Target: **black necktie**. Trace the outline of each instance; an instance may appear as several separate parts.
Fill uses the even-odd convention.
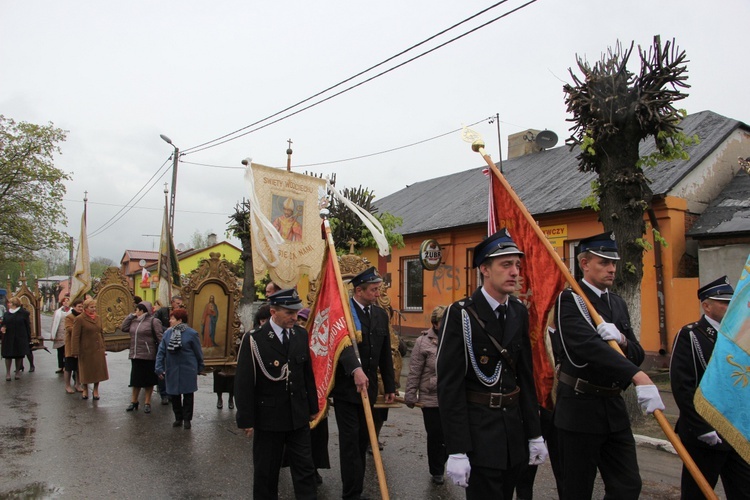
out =
[[[495,311],[498,317],[498,319],[500,323],[504,323],[506,314],[507,306],[507,304],[501,304],[496,307]]]
[[[289,343],[289,333],[288,329],[283,329],[282,336],[282,343],[285,348],[288,349]]]
[[[370,318],[370,306],[368,305],[363,308],[365,316],[369,322]]]

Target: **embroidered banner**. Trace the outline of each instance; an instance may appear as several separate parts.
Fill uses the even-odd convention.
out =
[[[283,288],[290,288],[296,285],[301,275],[317,276],[320,271],[325,243],[320,236],[320,219],[318,207],[318,189],[325,189],[325,180],[306,175],[294,173],[253,163],[251,167],[257,207],[279,233],[284,241],[279,245],[269,244],[267,233],[261,232],[252,238],[253,254],[253,270],[256,277],[261,278],[267,270],[272,280]],[[278,248],[275,252],[271,248]]]
[[[522,263],[518,289],[515,295],[528,307],[529,317],[529,332],[531,343],[536,390],[539,404],[552,411],[552,401],[551,396],[554,372],[545,347],[545,339],[547,316],[554,305],[555,299],[565,286],[565,279],[542,242],[528,223],[516,204],[511,198],[496,175],[489,174],[491,178],[490,191],[490,206],[494,208],[494,216],[490,217],[488,223],[494,223],[495,227],[487,226],[490,235],[502,227],[506,227],[521,251],[525,254]]]
[[[311,309],[311,321],[307,321],[310,340],[310,349],[319,405],[321,412],[313,427],[326,414],[327,406],[327,397],[333,387],[336,368],[341,351],[351,343],[338,282],[334,267],[333,259],[338,258],[325,250],[325,266],[318,292]]]
[[[714,350],[694,399],[696,409],[746,461],[750,462],[750,257],[749,255],[742,272],[735,292],[720,326]]]

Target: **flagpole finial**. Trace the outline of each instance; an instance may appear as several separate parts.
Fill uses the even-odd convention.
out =
[[[473,151],[482,154],[485,147],[485,143],[482,139],[478,139],[474,141],[473,141],[471,146],[472,150]]]
[[[168,185],[165,181],[164,186],[164,191],[163,191],[165,195],[168,194]]]

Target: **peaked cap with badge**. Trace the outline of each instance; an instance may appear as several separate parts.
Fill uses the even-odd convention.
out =
[[[579,253],[588,252],[603,258],[613,260],[620,260],[620,259],[614,233],[610,231],[593,236],[581,240],[579,244]]]
[[[701,302],[708,299],[723,301],[730,301],[733,296],[734,290],[732,286],[729,282],[728,277],[725,275],[701,287],[697,292],[698,298]]]
[[[357,275],[351,279],[351,285],[355,288],[364,284],[375,283],[379,283],[383,281],[377,270],[373,265]]]
[[[292,310],[300,310],[304,307],[301,299],[295,289],[284,289],[273,294],[268,297],[269,305],[272,307],[281,307]]]
[[[524,254],[513,240],[507,228],[502,228],[481,242],[474,248],[473,267],[478,268],[486,259],[500,256],[513,254],[523,256]]]

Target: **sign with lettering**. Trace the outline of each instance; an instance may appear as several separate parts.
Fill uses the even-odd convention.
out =
[[[440,266],[442,259],[442,250],[438,242],[433,239],[428,239],[421,244],[420,251],[420,260],[423,268],[430,271],[434,271]]]
[[[554,248],[562,248],[565,240],[567,239],[568,231],[567,224],[560,224],[562,225],[547,226],[541,227],[542,232],[543,232]]]

